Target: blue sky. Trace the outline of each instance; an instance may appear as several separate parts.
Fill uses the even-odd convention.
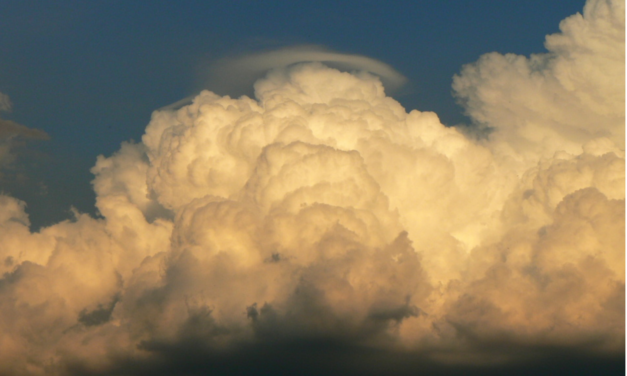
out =
[[[482,54],[494,51],[526,55],[543,52],[544,35],[557,32],[561,19],[582,10],[585,1],[394,1],[319,1],[315,2],[205,1],[64,1],[5,1],[0,3],[0,91],[12,99],[13,111],[3,116],[29,127],[45,130],[52,139],[28,145],[28,152],[16,162],[29,178],[27,185],[5,180],[2,189],[28,202],[32,221],[35,226],[52,223],[68,216],[70,204],[84,212],[94,212],[89,170],[98,154],[109,155],[119,148],[120,142],[131,139],[139,140],[153,110],[190,95],[203,87],[203,75],[212,61],[227,56],[293,45],[314,44],[339,52],[363,55],[388,63],[409,79],[408,85],[395,96],[408,110],[435,111],[445,125],[468,122],[451,94],[451,78],[466,64],[476,61]]]

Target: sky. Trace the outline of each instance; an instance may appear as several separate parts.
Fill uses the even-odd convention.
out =
[[[472,63],[483,54],[494,51],[527,55],[546,51],[543,45],[545,35],[556,32],[562,19],[582,10],[584,1],[534,1],[506,2],[439,2],[421,1],[385,3],[381,2],[322,1],[309,3],[239,1],[235,2],[197,1],[174,2],[114,1],[5,1],[0,4],[0,49],[4,52],[0,64],[0,91],[10,97],[13,109],[3,117],[23,125],[45,131],[51,139],[35,144],[36,155],[28,155],[19,160],[20,168],[29,170],[29,185],[20,185],[4,181],[4,190],[30,203],[28,210],[35,229],[71,217],[70,206],[87,213],[95,213],[90,170],[98,154],[111,155],[123,141],[140,139],[153,111],[196,93],[201,89],[217,90],[207,85],[207,73],[212,63],[225,57],[296,45],[318,45],[337,52],[367,56],[388,64],[408,78],[407,85],[394,96],[408,110],[435,111],[445,125],[468,123],[463,108],[457,105],[451,89],[452,78],[464,64]],[[218,94],[242,95],[239,91]]]
[[[344,374],[379,375],[624,374],[625,328],[625,8],[622,0],[459,2],[274,2],[6,1],[0,3],[0,328],[0,375],[63,375]]]

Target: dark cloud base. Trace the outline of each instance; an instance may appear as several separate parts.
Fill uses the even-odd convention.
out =
[[[113,366],[104,370],[89,369],[81,364],[73,364],[68,367],[69,374],[91,376],[121,376],[176,375],[185,376],[216,375],[360,375],[367,376],[390,375],[442,375],[446,376],[477,375],[491,376],[504,375],[512,376],[535,375],[625,375],[625,354],[601,355],[591,355],[589,349],[549,347],[533,347],[504,345],[498,356],[513,356],[520,360],[494,364],[470,364],[438,362],[431,359],[433,354],[389,351],[352,345],[333,340],[320,340],[296,341],[270,344],[264,343],[245,346],[230,352],[218,352],[209,350],[201,344],[194,341],[172,345],[151,344],[149,351],[153,354],[142,360],[119,357]]]

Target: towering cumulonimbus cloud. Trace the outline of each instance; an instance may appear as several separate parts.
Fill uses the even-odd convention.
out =
[[[140,143],[124,143],[112,157],[100,156],[92,170],[100,220],[76,212],[76,218],[30,233],[24,203],[5,195],[0,200],[0,374],[127,374],[192,373],[200,365],[237,365],[238,358],[263,362],[273,349],[292,351],[301,344],[333,343],[336,358],[349,347],[407,355],[430,362],[469,364],[518,361],[535,356],[533,348],[591,349],[600,354],[622,353],[624,346],[625,227],[624,90],[624,9],[622,1],[590,1],[582,14],[563,20],[561,33],[547,37],[549,53],[530,57],[490,54],[463,69],[453,86],[478,125],[494,128],[488,138],[478,140],[440,123],[435,113],[406,110],[386,94],[380,79],[370,73],[349,74],[315,62],[274,69],[255,84],[255,98],[232,98],[204,91],[185,107],[155,111]]]

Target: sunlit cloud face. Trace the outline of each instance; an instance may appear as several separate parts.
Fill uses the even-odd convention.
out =
[[[229,95],[233,97],[253,94],[252,89],[256,81],[264,77],[271,70],[284,73],[289,66],[307,62],[321,62],[330,67],[357,74],[370,74],[378,77],[388,93],[394,93],[406,83],[407,78],[386,63],[364,56],[334,52],[320,46],[300,45],[280,49],[226,57],[213,62],[207,67],[203,66],[201,76],[201,86],[221,95]],[[195,96],[190,96],[165,107],[161,110],[176,109],[189,104]]]
[[[23,203],[9,196],[0,196],[0,332],[0,373],[19,375],[42,374],[188,374],[216,371],[233,372],[319,370],[365,374],[445,369],[451,373],[545,361],[548,354],[581,353],[578,363],[590,356],[614,356],[624,351],[624,193],[624,106],[596,99],[617,94],[624,81],[624,63],[609,46],[624,50],[624,3],[589,1],[582,16],[569,17],[561,25],[562,33],[546,38],[550,53],[529,58],[491,54],[462,69],[453,86],[478,125],[492,128],[489,138],[480,140],[441,124],[435,113],[406,110],[386,93],[385,81],[401,85],[403,77],[375,60],[320,51],[284,51],[247,58],[239,62],[254,72],[270,71],[254,84],[255,96],[235,99],[204,90],[187,105],[155,110],[140,143],[126,143],[111,157],[100,156],[92,170],[100,220],[85,215],[30,233]],[[321,61],[346,62],[357,73],[342,72]],[[599,63],[606,69],[588,75]]]

